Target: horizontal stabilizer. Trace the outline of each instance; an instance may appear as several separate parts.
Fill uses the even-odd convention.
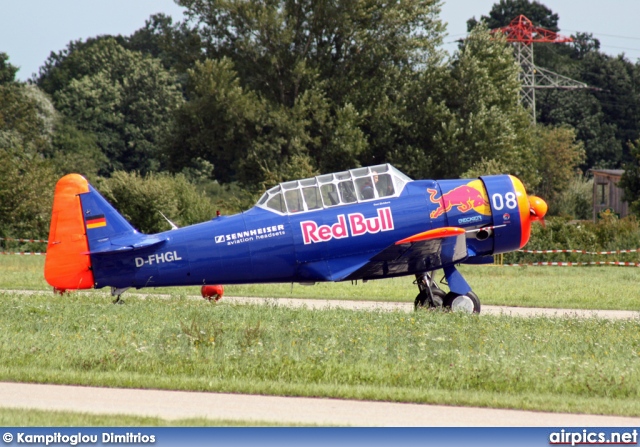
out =
[[[166,242],[167,238],[159,238],[154,236],[128,243],[124,241],[112,240],[109,247],[104,247],[99,250],[89,252],[88,254],[95,255],[114,254],[129,251],[134,251],[160,245]]]

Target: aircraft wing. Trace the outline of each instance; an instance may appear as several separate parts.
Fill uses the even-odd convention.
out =
[[[469,255],[467,248],[464,229],[456,227],[443,227],[414,235],[396,242],[373,256],[364,265],[340,279],[344,280],[359,279],[376,279],[394,276],[425,272],[438,269],[444,266],[464,261]]]

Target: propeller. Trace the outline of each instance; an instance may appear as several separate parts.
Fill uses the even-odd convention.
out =
[[[545,225],[544,217],[548,210],[548,205],[544,200],[539,197],[531,195],[527,198],[529,199],[530,213],[530,220],[534,221],[538,220],[544,227]]]

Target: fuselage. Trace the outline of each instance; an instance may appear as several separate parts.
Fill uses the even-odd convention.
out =
[[[152,238],[163,242],[124,252],[91,255],[95,287],[134,288],[188,285],[334,281],[343,279],[382,250],[409,236],[436,228],[454,226],[476,231],[468,232],[469,262],[476,262],[493,254],[511,251],[524,245],[529,238],[529,221],[520,217],[529,212],[524,186],[513,176],[502,175],[483,177],[475,180],[409,181],[392,196],[327,207],[291,212],[285,209],[280,212],[258,205],[240,214],[218,217],[210,221],[149,236],[137,234],[139,238]],[[420,272],[404,271],[400,275]],[[391,272],[383,276],[396,276]]]

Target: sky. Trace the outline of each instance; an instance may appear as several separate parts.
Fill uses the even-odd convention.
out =
[[[24,81],[36,74],[51,52],[57,52],[64,49],[70,41],[92,37],[104,34],[129,35],[143,27],[150,15],[160,12],[173,16],[174,21],[182,20],[184,10],[169,0],[0,0],[0,16],[2,20],[0,27],[0,52],[8,53],[10,64],[20,67],[17,78]],[[640,16],[640,0],[609,0],[605,3],[601,0],[539,0],[559,16],[560,34],[568,36],[577,32],[591,32],[601,43],[601,51],[613,55],[624,53],[629,61],[636,62],[640,57],[640,28],[637,21]],[[478,19],[483,15],[487,15],[497,0],[443,0],[440,17],[447,25],[444,49],[451,53],[458,47],[455,41],[466,36],[466,21],[472,17]]]

